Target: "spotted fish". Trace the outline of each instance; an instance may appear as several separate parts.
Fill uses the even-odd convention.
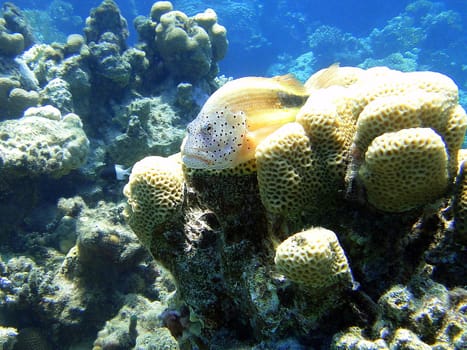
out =
[[[291,75],[287,75],[272,78],[254,77],[247,77],[234,80],[227,83],[218,90],[207,100],[197,117],[188,125],[185,138],[181,148],[182,161],[188,168],[203,169],[226,169],[247,161],[253,158],[256,147],[263,139],[284,124],[295,120],[297,112],[307,99],[308,95],[303,85]]]

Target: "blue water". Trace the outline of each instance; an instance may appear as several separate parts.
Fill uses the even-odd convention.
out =
[[[465,51],[467,36],[467,2],[463,0],[447,0],[443,2],[421,0],[417,2],[405,0],[394,1],[378,0],[279,1],[231,1],[227,0],[215,1],[191,1],[173,0],[174,8],[191,15],[210,7],[218,13],[219,23],[227,27],[230,43],[228,56],[220,63],[221,74],[235,77],[247,75],[265,75],[272,64],[277,63],[280,57],[294,58],[311,50],[310,39],[319,27],[324,25],[333,27],[338,30],[337,36],[345,35],[361,44],[370,46],[370,51],[363,54],[336,42],[336,38],[329,36],[323,39],[329,43],[313,48],[314,53],[324,55],[322,65],[331,64],[333,60],[339,59],[341,64],[360,64],[367,58],[382,59],[393,53],[413,53],[418,55],[417,68],[437,70],[452,76],[462,87],[466,88],[467,74]],[[55,1],[33,0],[18,0],[13,2],[23,9],[34,9],[44,11],[50,15],[58,33],[80,33],[91,8],[99,5],[100,1],[96,0]],[[128,21],[131,34],[129,41],[130,45],[138,40],[131,21],[138,15],[147,16],[153,0],[121,0],[116,2],[119,6],[123,15]],[[386,29],[390,32],[384,39],[386,48],[375,42],[368,42],[372,31]],[[406,36],[399,37],[398,33],[407,33],[407,27],[420,30],[426,35],[424,39],[410,42],[411,38]],[[419,9],[408,12],[406,8],[409,3],[416,4]],[[410,19],[402,24],[393,22],[402,16]],[[44,40],[56,40],[51,34],[54,28],[47,28],[51,33]]]

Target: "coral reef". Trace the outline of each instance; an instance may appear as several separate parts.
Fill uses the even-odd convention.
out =
[[[129,36],[126,19],[121,16],[119,8],[113,0],[104,0],[99,6],[91,10],[90,16],[86,20],[86,24],[84,31],[87,43],[93,42],[97,44],[101,41],[107,41],[105,37],[109,33],[113,33],[116,37],[116,44],[119,48],[118,52],[123,51],[126,47],[126,41]]]
[[[92,349],[94,350],[109,349],[114,347],[125,348],[129,349],[135,347],[138,349],[152,350],[150,349],[178,350],[179,346],[177,341],[171,334],[168,328],[162,326],[160,317],[164,312],[165,306],[161,303],[157,301],[152,302],[141,296],[131,294],[127,296],[123,306],[115,317],[107,322],[105,326],[99,333]]]
[[[179,212],[182,204],[183,188],[183,179],[181,166],[179,156],[177,155],[168,158],[154,156],[145,158],[134,165],[128,183],[124,189],[124,194],[127,198],[129,204],[126,215],[128,223],[141,240],[147,246],[157,245],[159,240],[154,234],[156,231],[160,231],[160,225],[166,225],[169,220],[177,220],[177,212]]]
[[[225,27],[217,23],[217,16],[213,9],[208,9],[191,17],[180,11],[174,10],[172,5],[169,1],[154,2],[149,18],[139,17],[135,20],[135,25],[140,37],[140,48],[145,51],[151,66],[156,67],[161,75],[165,70],[178,82],[190,82],[194,83],[204,79],[210,81],[214,79],[218,72],[217,62],[225,56],[228,44]],[[155,30],[155,37],[150,33]]]
[[[382,311],[378,318],[372,326],[369,335],[365,335],[362,329],[357,327],[351,328],[334,336],[331,349],[359,349],[364,347],[377,349],[398,348],[430,349],[434,348],[445,349],[462,349],[467,339],[467,334],[465,326],[467,320],[462,311],[467,302],[467,293],[462,289],[447,290],[444,286],[429,279],[417,277],[406,286],[396,285],[381,296],[378,303]]]
[[[48,230],[41,233],[25,234],[20,240],[30,251],[30,259],[23,256],[6,258],[2,255],[0,262],[0,308],[2,318],[18,330],[18,343],[23,335],[25,342],[35,342],[39,344],[59,344],[63,348],[73,344],[80,344],[86,348],[91,348],[94,341],[97,330],[121,308],[124,315],[132,315],[126,310],[136,308],[142,312],[138,314],[138,332],[143,333],[141,326],[148,332],[155,324],[162,328],[162,321],[159,317],[167,306],[173,287],[170,278],[156,268],[134,235],[122,221],[114,221],[118,214],[118,208],[113,204],[100,203],[94,208],[88,208],[81,197],[61,198],[57,207],[59,217],[52,218],[48,225]],[[40,318],[40,329],[30,330],[42,335],[34,338],[29,329],[35,325]],[[9,331],[10,342],[14,340],[15,334]],[[121,294],[129,294],[125,300],[121,298]],[[137,292],[139,297],[130,297]],[[73,232],[75,237],[69,237]]]
[[[119,164],[133,164],[148,154],[155,154],[165,156],[178,152],[184,133],[181,127],[185,123],[180,119],[179,114],[171,104],[167,103],[163,97],[143,97],[134,99],[127,105],[119,106],[114,108],[114,122],[123,128],[125,132],[115,137],[111,142],[108,149],[108,153],[113,160]]]
[[[37,109],[30,113],[26,111],[24,118],[0,122],[0,129],[1,139],[0,150],[2,166],[2,177],[32,177],[46,174],[55,177],[60,177],[81,166],[86,159],[89,149],[89,142],[82,128],[82,122],[76,114],[68,114],[57,120],[57,113],[43,113],[39,116],[34,113]]]
[[[0,21],[0,55],[15,56],[23,52],[23,50],[29,48],[34,44],[35,40],[31,30],[22,12],[11,2],[5,2],[2,7],[2,15],[3,17]]]
[[[457,88],[450,79],[435,72],[404,73],[383,68],[363,69],[333,66],[316,73],[305,85],[312,94],[297,115],[296,122],[286,124],[259,143],[255,153],[257,172],[246,173],[236,168],[221,170],[196,170],[178,167],[174,173],[157,172],[165,181],[139,181],[145,192],[155,195],[136,196],[135,178],[155,178],[152,172],[171,158],[143,158],[144,168],[136,167],[125,190],[128,200],[129,223],[157,261],[171,272],[176,282],[180,309],[188,309],[189,321],[180,335],[174,334],[182,346],[223,346],[217,337],[222,331],[226,338],[258,342],[268,339],[280,339],[293,330],[300,329],[304,338],[311,329],[322,329],[321,339],[353,324],[352,335],[343,334],[342,346],[359,341],[374,344],[357,331],[365,325],[385,323],[391,316],[380,311],[386,309],[384,291],[406,280],[403,276],[412,276],[425,283],[434,283],[435,273],[423,273],[416,269],[430,261],[435,266],[441,266],[438,256],[443,252],[460,250],[457,242],[441,238],[451,236],[452,224],[440,204],[449,200],[458,165],[457,156],[467,124],[467,116],[458,103]],[[429,329],[401,326],[392,330],[390,343],[395,347],[411,342],[419,345],[426,341]],[[179,195],[183,185],[186,189],[172,206],[174,211],[154,224],[154,214],[167,212],[164,199],[174,192],[166,186],[176,177],[178,181],[177,186]],[[445,267],[454,286],[457,280],[455,266]],[[460,342],[456,335],[445,342],[454,346]],[[444,332],[437,322],[432,332]],[[371,346],[379,346],[388,340],[384,339]],[[299,233],[310,225],[319,226]],[[403,310],[404,317],[409,317],[408,310]],[[424,289],[419,295],[430,295]]]

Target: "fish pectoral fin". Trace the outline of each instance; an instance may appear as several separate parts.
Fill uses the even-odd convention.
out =
[[[247,122],[248,132],[255,132],[261,129],[268,130],[273,129],[273,131],[284,124],[295,121],[296,115],[300,109],[296,108],[283,108],[285,109],[272,110],[268,110],[263,113],[257,113],[252,117],[248,118]]]
[[[269,125],[251,132],[248,132],[247,136],[246,141],[249,144],[246,146],[252,147],[254,150],[258,144],[262,142],[265,138],[281,127],[284,124],[276,124],[274,125]]]

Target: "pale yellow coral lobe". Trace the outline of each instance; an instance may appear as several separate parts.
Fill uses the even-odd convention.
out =
[[[147,157],[134,164],[128,183],[125,186],[123,192],[127,199],[128,205],[124,213],[129,224],[138,237],[146,247],[151,246],[152,236],[156,230],[162,226],[172,218],[180,209],[183,199],[183,173],[179,153],[168,158],[157,156]]]
[[[350,286],[353,280],[346,256],[340,244],[336,235],[333,231],[320,227],[316,227],[295,234],[283,241],[276,249],[274,262],[279,272],[283,274],[286,278],[307,288],[317,289],[324,288],[344,282],[344,285]]]

